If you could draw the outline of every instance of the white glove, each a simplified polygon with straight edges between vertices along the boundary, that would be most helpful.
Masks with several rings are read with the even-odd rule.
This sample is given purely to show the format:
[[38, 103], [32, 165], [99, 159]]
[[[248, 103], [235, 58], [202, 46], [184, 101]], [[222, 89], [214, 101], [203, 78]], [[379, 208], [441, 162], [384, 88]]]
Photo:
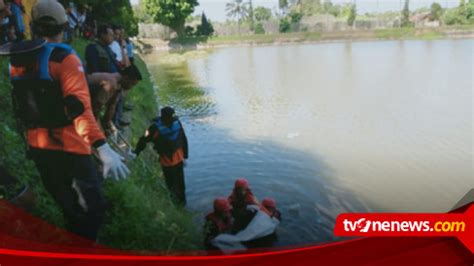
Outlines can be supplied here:
[[108, 178], [110, 173], [115, 180], [125, 179], [131, 173], [127, 167], [123, 162], [124, 158], [111, 149], [107, 143], [97, 148], [101, 162], [103, 163], [103, 172], [104, 178]]

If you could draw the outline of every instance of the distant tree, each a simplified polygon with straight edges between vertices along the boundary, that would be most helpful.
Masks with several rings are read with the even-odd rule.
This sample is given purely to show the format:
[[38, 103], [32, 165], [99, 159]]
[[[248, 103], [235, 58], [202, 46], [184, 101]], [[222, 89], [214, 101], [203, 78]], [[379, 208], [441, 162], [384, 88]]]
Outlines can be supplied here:
[[467, 12], [466, 4], [465, 0], [460, 0], [459, 6], [458, 8], [458, 12], [460, 16], [465, 17], [466, 17], [466, 12], [467, 14], [466, 10]]
[[474, 0], [469, 0], [468, 2], [464, 1], [460, 1], [460, 5], [456, 8], [448, 9], [444, 12], [442, 19], [445, 25], [467, 24], [474, 24]]
[[341, 13], [341, 6], [339, 5], [334, 5], [331, 0], [326, 0], [323, 5], [323, 9], [324, 13], [330, 14], [336, 17], [340, 15]]
[[355, 20], [357, 15], [357, 11], [356, 4], [351, 4], [348, 11], [349, 12], [347, 18], [347, 24], [350, 26], [354, 26], [355, 24]]
[[186, 24], [201, 21], [201, 19], [202, 15], [194, 15], [192, 16], [188, 16], [186, 19]]
[[353, 4], [348, 3], [344, 3], [346, 4], [343, 4], [341, 9], [342, 15], [342, 16], [347, 18], [349, 16], [352, 5]]
[[405, 0], [405, 3], [402, 12], [401, 25], [404, 27], [410, 26], [410, 19], [409, 21], [410, 15], [409, 4], [409, 0]]
[[196, 34], [196, 35], [201, 36], [212, 36], [214, 32], [214, 29], [212, 23], [207, 18], [204, 12], [203, 11], [201, 18], [201, 23], [198, 27], [197, 25]]
[[184, 34], [187, 36], [192, 36], [196, 34], [195, 29], [194, 27], [190, 26], [185, 26]]
[[185, 24], [187, 17], [193, 13], [195, 8], [198, 4], [198, 0], [176, 0], [172, 1], [168, 0], [142, 0], [148, 14], [150, 14], [154, 22], [162, 24], [171, 28], [180, 36], [185, 35]]
[[303, 13], [299, 11], [293, 10], [288, 15], [290, 19], [291, 27], [290, 31], [295, 32], [300, 31], [301, 29], [301, 25], [300, 23], [303, 17]]
[[263, 7], [257, 7], [254, 12], [255, 18], [256, 20], [260, 22], [262, 21], [266, 21], [272, 18], [272, 13], [271, 9]]
[[431, 20], [440, 20], [443, 11], [441, 5], [439, 3], [433, 2], [430, 8], [430, 14]]
[[288, 9], [289, 6], [288, 1], [289, 0], [279, 0], [279, 8], [282, 14], [285, 14]]
[[333, 7], [327, 12], [330, 14], [336, 17], [337, 17], [341, 15], [341, 6], [339, 5], [333, 5]]
[[251, 0], [249, 0], [248, 4], [248, 8], [249, 12], [248, 16], [250, 24], [250, 30], [253, 31], [254, 31], [255, 26], [254, 23], [254, 14], [253, 1]]
[[448, 25], [465, 24], [466, 22], [465, 18], [460, 15], [458, 9], [448, 9], [444, 14], [442, 19], [444, 24]]
[[238, 23], [239, 33], [240, 35], [240, 29], [241, 23], [247, 16], [248, 18], [249, 12], [248, 3], [243, 1], [244, 0], [234, 0], [231, 2], [226, 4], [226, 8], [227, 16], [231, 18], [236, 18], [238, 19]]
[[466, 17], [467, 19], [471, 24], [474, 23], [474, 0], [469, 0], [468, 4], [466, 6]]
[[288, 16], [290, 17], [290, 20], [292, 24], [299, 24], [302, 18], [303, 18], [303, 14], [297, 11], [293, 11], [291, 12], [290, 12]]
[[134, 36], [138, 34], [138, 20], [135, 15], [129, 0], [103, 0], [99, 1], [85, 0], [77, 0], [73, 3], [80, 4], [88, 4], [91, 8], [95, 18], [96, 18], [98, 23], [106, 23], [115, 24], [123, 26], [126, 31], [130, 36]]
[[328, 0], [326, 2], [325, 0], [322, 6], [323, 9], [325, 13], [330, 13], [328, 12], [332, 9], [334, 5], [333, 5], [332, 1]]
[[136, 18], [140, 23], [146, 23], [148, 24], [153, 23], [153, 19], [145, 10], [145, 8], [141, 1], [138, 5], [133, 6], [133, 11]]

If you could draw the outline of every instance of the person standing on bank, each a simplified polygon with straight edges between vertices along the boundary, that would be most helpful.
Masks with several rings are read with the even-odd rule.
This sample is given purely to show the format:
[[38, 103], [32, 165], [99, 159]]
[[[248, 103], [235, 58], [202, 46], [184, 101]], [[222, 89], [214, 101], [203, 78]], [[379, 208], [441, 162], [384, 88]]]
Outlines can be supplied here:
[[115, 55], [109, 46], [114, 40], [114, 34], [112, 26], [108, 25], [99, 25], [97, 32], [98, 37], [96, 42], [90, 44], [86, 47], [85, 56], [87, 72], [89, 74], [100, 72], [101, 73], [116, 73], [120, 71], [120, 67], [117, 63]]
[[99, 158], [103, 165], [103, 176], [108, 177], [110, 173], [116, 179], [125, 178], [130, 173], [119, 155], [110, 148], [93, 115], [89, 91], [81, 61], [70, 46], [61, 43], [67, 19], [66, 12], [63, 6], [55, 0], [41, 0], [32, 8], [32, 28], [36, 36], [46, 41], [45, 45], [31, 52], [13, 55], [11, 59], [10, 75], [13, 87], [12, 91], [16, 116], [26, 129], [27, 140], [29, 147], [29, 156], [34, 162], [40, 174], [43, 185], [62, 209], [68, 230], [91, 240], [95, 240], [102, 223], [106, 205], [101, 186], [102, 177], [92, 156], [92, 148], [97, 149]]
[[184, 170], [184, 160], [188, 158], [188, 142], [182, 125], [178, 118], [175, 115], [174, 109], [170, 107], [165, 107], [161, 109], [161, 117], [154, 119], [153, 123], [146, 131], [139, 141], [134, 152], [138, 156], [145, 148], [148, 142], [153, 142], [154, 148], [160, 157], [160, 162], [165, 179], [166, 184], [175, 202], [182, 206], [186, 205], [185, 187]]

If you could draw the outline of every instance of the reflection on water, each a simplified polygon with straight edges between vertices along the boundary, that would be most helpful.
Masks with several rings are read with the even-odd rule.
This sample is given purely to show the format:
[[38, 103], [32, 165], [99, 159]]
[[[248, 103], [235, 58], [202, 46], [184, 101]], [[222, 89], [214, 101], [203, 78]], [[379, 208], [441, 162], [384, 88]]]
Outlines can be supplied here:
[[[187, 191], [190, 209], [207, 212], [214, 197], [229, 195], [235, 177], [243, 176], [249, 179], [258, 197], [272, 196], [276, 199], [282, 210], [283, 222], [279, 231], [280, 244], [299, 244], [333, 240], [332, 228], [335, 217], [342, 212], [385, 211], [446, 211], [474, 185], [472, 162], [472, 101], [473, 41], [469, 40], [451, 41], [406, 41], [230, 48], [216, 50], [207, 57], [194, 59], [181, 66], [181, 78], [202, 87], [206, 101], [180, 107], [180, 113], [190, 115], [183, 117], [190, 141], [190, 158], [187, 170]], [[173, 103], [181, 96], [177, 94], [165, 100], [161, 104]], [[167, 79], [155, 68], [158, 84]]]

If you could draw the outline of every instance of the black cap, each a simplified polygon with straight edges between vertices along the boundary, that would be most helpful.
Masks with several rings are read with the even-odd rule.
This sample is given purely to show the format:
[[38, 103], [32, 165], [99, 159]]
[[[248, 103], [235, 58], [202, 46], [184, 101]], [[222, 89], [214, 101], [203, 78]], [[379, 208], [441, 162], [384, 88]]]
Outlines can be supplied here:
[[172, 107], [167, 106], [161, 109], [161, 117], [165, 119], [170, 119], [174, 117], [175, 111]]

